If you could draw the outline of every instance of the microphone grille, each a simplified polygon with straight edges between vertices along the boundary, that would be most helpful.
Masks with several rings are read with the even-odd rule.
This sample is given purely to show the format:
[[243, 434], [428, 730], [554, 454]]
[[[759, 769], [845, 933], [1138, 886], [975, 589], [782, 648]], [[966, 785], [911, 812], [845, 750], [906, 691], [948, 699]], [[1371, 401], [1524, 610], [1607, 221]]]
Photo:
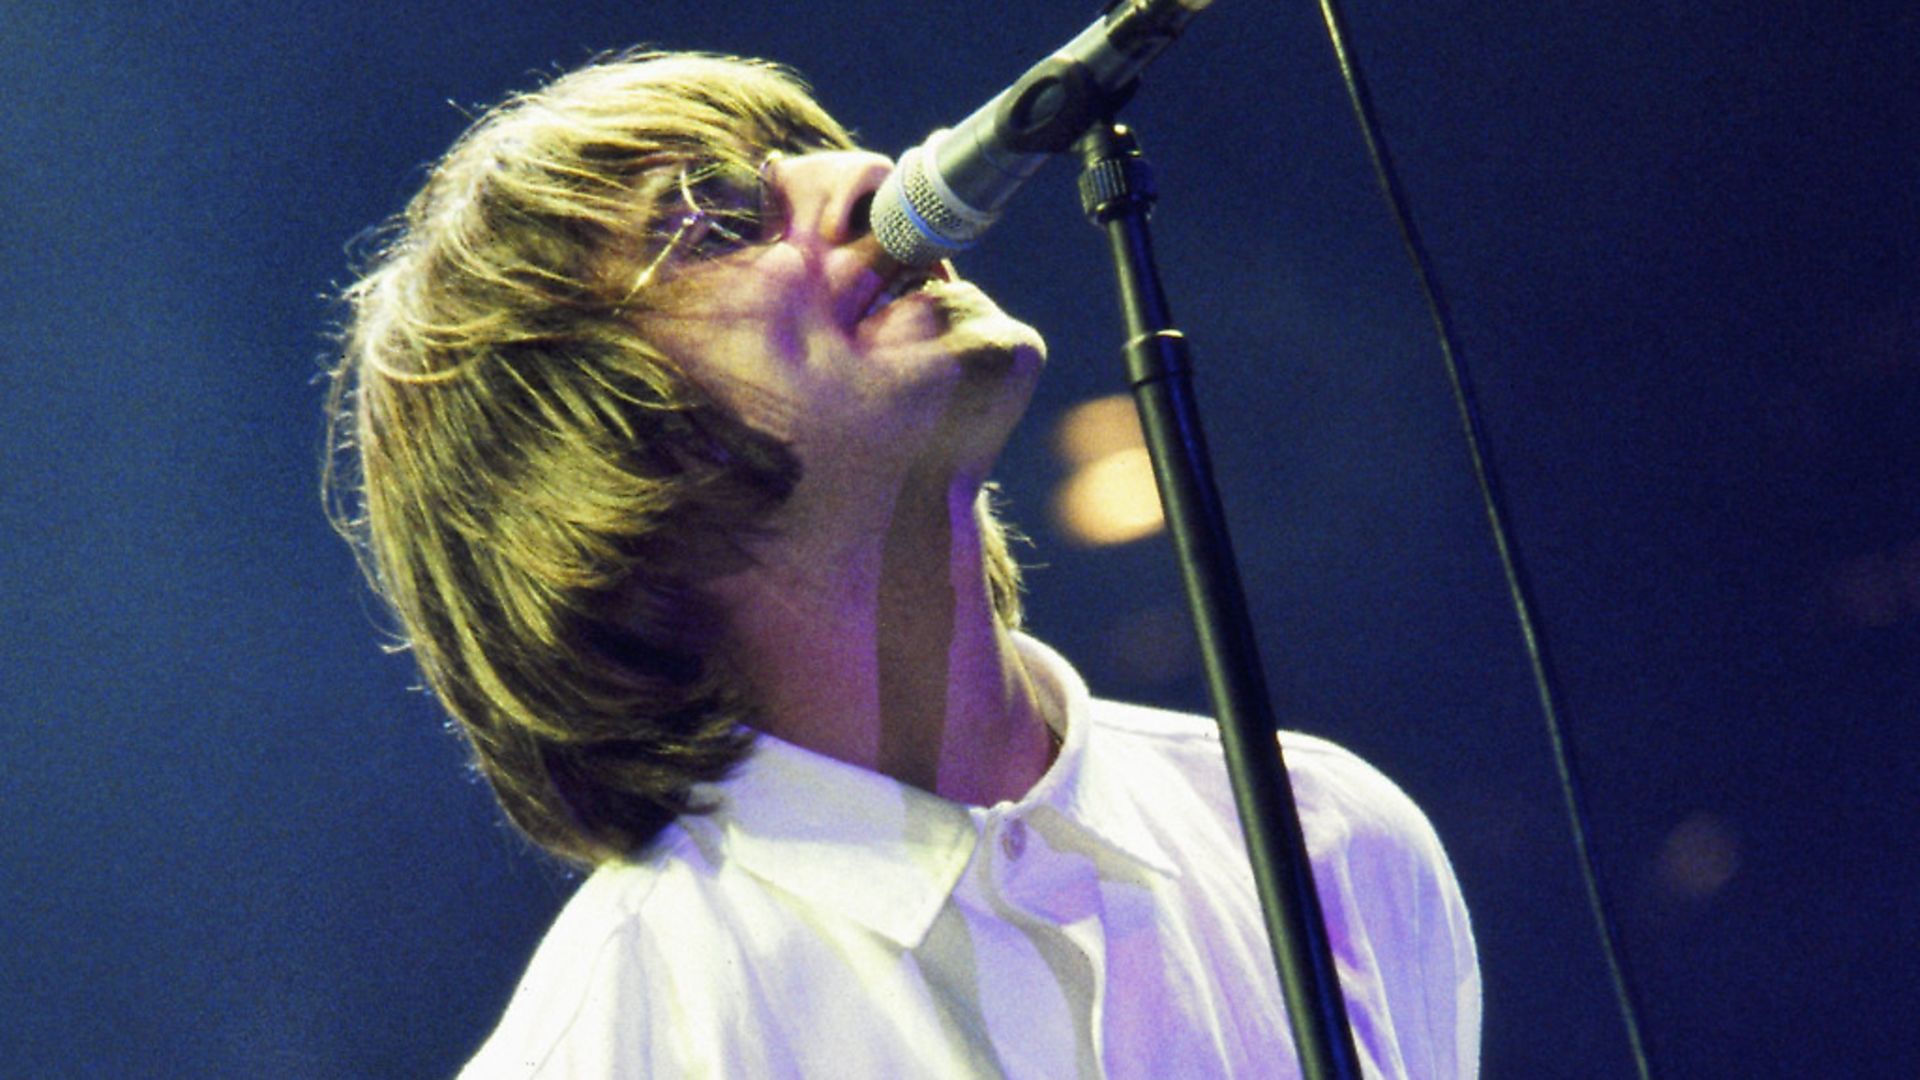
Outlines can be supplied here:
[[905, 155], [875, 197], [871, 212], [871, 227], [882, 248], [898, 262], [921, 268], [971, 247], [986, 228], [977, 214], [969, 217], [953, 208], [927, 169], [924, 147], [916, 147]]
[[913, 167], [899, 170], [906, 203], [915, 210], [931, 234], [946, 242], [970, 245], [978, 236], [970, 230], [970, 223], [948, 206], [930, 177], [924, 162], [924, 155], [914, 155]]

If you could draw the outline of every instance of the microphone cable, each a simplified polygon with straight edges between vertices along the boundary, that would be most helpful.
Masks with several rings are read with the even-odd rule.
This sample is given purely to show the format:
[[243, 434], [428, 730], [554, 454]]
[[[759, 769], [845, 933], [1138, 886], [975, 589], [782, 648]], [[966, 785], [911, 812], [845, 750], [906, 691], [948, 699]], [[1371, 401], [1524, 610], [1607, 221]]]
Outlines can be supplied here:
[[1487, 441], [1469, 375], [1460, 359], [1449, 309], [1409, 209], [1356, 58], [1352, 52], [1337, 0], [1318, 0], [1331, 43], [1378, 182], [1387, 201], [1432, 320], [1477, 485], [1527, 655], [1559, 778], [1576, 856], [1631, 1053], [1641, 1080], [1654, 1077], [1641, 1029], [1640, 1006], [1619, 945], [1619, 934], [1588, 840], [1587, 810], [1571, 735], [1561, 718], [1566, 710], [1547, 644], [1533, 614], [1536, 606], [1522, 557], [1507, 523], [1506, 502], [1486, 448]]

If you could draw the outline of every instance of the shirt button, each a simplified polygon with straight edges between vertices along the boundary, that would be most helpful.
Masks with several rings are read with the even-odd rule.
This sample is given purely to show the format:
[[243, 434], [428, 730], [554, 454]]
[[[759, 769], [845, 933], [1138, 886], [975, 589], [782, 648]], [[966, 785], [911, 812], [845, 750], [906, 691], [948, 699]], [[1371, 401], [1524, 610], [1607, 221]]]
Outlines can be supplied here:
[[1003, 853], [1009, 860], [1018, 860], [1024, 852], [1027, 838], [1025, 823], [1021, 820], [1015, 819], [1008, 822], [1003, 828], [1000, 838], [1000, 842]]

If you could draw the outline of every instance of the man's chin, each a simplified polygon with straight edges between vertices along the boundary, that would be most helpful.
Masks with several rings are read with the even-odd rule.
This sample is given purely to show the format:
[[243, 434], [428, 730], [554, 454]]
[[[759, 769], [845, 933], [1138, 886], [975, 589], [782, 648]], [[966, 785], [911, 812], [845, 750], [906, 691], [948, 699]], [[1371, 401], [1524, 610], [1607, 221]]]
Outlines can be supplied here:
[[1017, 396], [1022, 402], [1030, 395], [1044, 364], [1045, 354], [1044, 342], [1032, 328], [1003, 316], [997, 324], [974, 325], [958, 328], [947, 344], [962, 384], [980, 392], [990, 391], [996, 396]]
[[990, 296], [966, 280], [935, 281], [893, 303], [879, 315], [863, 321], [856, 334], [862, 348], [916, 350], [923, 344], [956, 356], [978, 352], [1002, 351], [1010, 355], [1025, 353], [1025, 363], [1037, 366], [1045, 358], [1045, 345], [1037, 330], [1006, 313]]
[[1045, 359], [1045, 344], [1038, 331], [1028, 324], [1010, 315], [982, 290], [966, 281], [934, 282], [924, 289], [935, 313], [950, 332], [979, 338], [984, 346], [1003, 349], [1009, 352], [1024, 350], [1031, 353], [1028, 362], [1037, 364]]
[[964, 357], [969, 365], [982, 364], [1003, 374], [1018, 369], [1036, 372], [1043, 366], [1046, 356], [1046, 342], [1034, 327], [1009, 315], [987, 299], [984, 306], [954, 310], [947, 320], [946, 343], [957, 357]]

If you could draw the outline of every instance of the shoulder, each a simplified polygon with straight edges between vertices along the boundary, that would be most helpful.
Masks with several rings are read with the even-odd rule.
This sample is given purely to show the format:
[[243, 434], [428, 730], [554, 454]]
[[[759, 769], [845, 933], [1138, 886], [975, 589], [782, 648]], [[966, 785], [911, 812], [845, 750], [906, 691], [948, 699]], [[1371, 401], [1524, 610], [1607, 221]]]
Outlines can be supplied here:
[[1424, 812], [1404, 790], [1371, 763], [1346, 748], [1319, 737], [1296, 732], [1284, 732], [1279, 740], [1298, 802], [1333, 816], [1343, 823], [1351, 841], [1390, 845], [1419, 858], [1445, 859], [1432, 826]]
[[[1430, 831], [1423, 813], [1393, 781], [1359, 755], [1325, 738], [1288, 730], [1277, 737], [1301, 811], [1320, 810], [1351, 817], [1366, 827], [1391, 831]], [[1092, 711], [1093, 726], [1109, 741], [1129, 744], [1137, 752], [1160, 755], [1209, 782], [1225, 783], [1224, 753], [1217, 723], [1209, 717], [1143, 705], [1095, 699]]]
[[[1481, 983], [1466, 906], [1449, 860], [1428, 817], [1399, 786], [1359, 755], [1324, 738], [1288, 731], [1278, 737], [1323, 909], [1342, 968], [1349, 1010], [1379, 1032], [1393, 1032], [1391, 1052], [1410, 1075], [1469, 1076], [1477, 1073]], [[1235, 864], [1244, 856], [1217, 726], [1210, 718], [1104, 701], [1096, 703], [1093, 725], [1101, 739], [1124, 750], [1142, 768], [1176, 769], [1232, 838]], [[1156, 805], [1167, 802], [1168, 785], [1149, 787]], [[1184, 830], [1168, 844], [1185, 842], [1191, 834]]]
[[[1427, 816], [1399, 786], [1358, 754], [1322, 737], [1287, 730], [1277, 740], [1310, 852], [1316, 864], [1338, 863], [1452, 878], [1446, 855]], [[1165, 709], [1096, 699], [1090, 712], [1098, 742], [1128, 760], [1127, 771], [1137, 776], [1155, 771], [1175, 774], [1223, 820], [1238, 825], [1218, 727], [1212, 718]]]
[[528, 964], [498, 1024], [461, 1073], [462, 1080], [590, 1075], [628, 1075], [645, 1051], [644, 1031], [626, 1040], [612, 1034], [622, 1017], [645, 1016], [657, 988], [650, 984], [650, 955], [658, 948], [648, 925], [655, 908], [671, 903], [675, 878], [686, 875], [700, 853], [680, 828], [670, 828], [643, 859], [606, 864], [589, 875], [555, 919]]

